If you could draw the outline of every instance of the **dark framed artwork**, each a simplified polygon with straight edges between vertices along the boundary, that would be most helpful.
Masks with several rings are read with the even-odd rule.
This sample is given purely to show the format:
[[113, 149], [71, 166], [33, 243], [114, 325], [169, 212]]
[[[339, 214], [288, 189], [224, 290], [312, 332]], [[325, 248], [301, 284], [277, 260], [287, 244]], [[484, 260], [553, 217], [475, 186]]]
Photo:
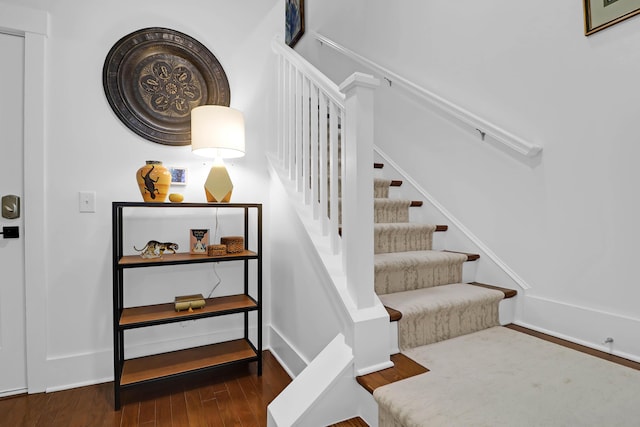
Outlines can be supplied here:
[[287, 45], [293, 48], [302, 36], [304, 32], [304, 0], [286, 0], [286, 10], [285, 41]]
[[111, 49], [106, 57], [103, 69], [103, 86], [108, 102], [116, 115], [130, 130], [150, 141], [166, 145], [181, 146], [191, 144], [190, 118], [191, 109], [202, 104], [230, 106], [230, 88], [224, 69], [217, 59], [204, 45], [187, 35], [171, 29], [154, 27], [139, 30], [122, 37]]
[[585, 35], [587, 36], [618, 23], [640, 13], [640, 0], [584, 0]]

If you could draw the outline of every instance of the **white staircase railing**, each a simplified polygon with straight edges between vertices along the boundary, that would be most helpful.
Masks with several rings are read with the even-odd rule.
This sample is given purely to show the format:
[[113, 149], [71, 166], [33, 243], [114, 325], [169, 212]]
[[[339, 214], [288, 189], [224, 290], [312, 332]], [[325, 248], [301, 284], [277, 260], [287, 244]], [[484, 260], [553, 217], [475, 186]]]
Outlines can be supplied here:
[[311, 33], [318, 42], [355, 61], [384, 78], [388, 83], [403, 89], [408, 93], [426, 102], [435, 108], [446, 117], [450, 118], [469, 127], [473, 131], [478, 131], [477, 135], [484, 141], [485, 137], [489, 137], [505, 147], [523, 156], [532, 158], [541, 153], [542, 149], [540, 145], [524, 139], [481, 117], [430, 91], [391, 71], [349, 49], [323, 35], [312, 31]]
[[362, 309], [374, 306], [377, 300], [374, 291], [373, 250], [373, 110], [374, 90], [380, 82], [367, 74], [355, 73], [339, 86], [334, 83], [303, 58], [275, 38], [271, 47], [278, 55], [278, 160], [292, 181], [303, 203], [311, 207], [314, 220], [319, 222], [324, 238], [328, 239], [333, 253], [341, 255], [349, 294], [356, 308]]

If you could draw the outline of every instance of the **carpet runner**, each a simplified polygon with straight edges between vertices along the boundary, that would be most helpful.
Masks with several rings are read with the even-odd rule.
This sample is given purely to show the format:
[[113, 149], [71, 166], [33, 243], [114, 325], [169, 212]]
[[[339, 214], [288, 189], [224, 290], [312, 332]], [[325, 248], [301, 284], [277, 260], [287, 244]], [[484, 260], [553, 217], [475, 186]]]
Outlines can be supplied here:
[[373, 394], [379, 406], [379, 427], [455, 427], [459, 426], [524, 427], [548, 427], [561, 426], [600, 427], [605, 426], [634, 427], [640, 425], [640, 406], [637, 399], [640, 394], [640, 371], [620, 365], [530, 336], [504, 327], [495, 327], [433, 344], [414, 348], [402, 353], [431, 370], [427, 373], [377, 388]]
[[396, 200], [388, 197], [391, 180], [375, 179], [374, 186], [376, 196], [388, 196], [375, 198], [374, 207], [374, 246], [374, 272], [375, 290], [384, 305], [399, 311], [404, 314], [398, 323], [399, 348], [403, 350], [432, 343], [499, 325], [498, 310], [499, 303], [504, 297], [504, 293], [467, 284], [461, 283], [463, 267], [468, 258], [465, 254], [432, 250], [433, 234], [437, 227], [432, 224], [418, 224], [409, 222], [410, 200]]
[[[402, 313], [398, 326], [398, 346], [402, 352], [477, 332], [499, 325], [499, 303], [506, 296], [503, 292], [462, 283], [463, 264], [469, 260], [466, 254], [433, 250], [433, 234], [436, 230], [436, 225], [410, 223], [411, 200], [396, 200], [389, 197], [390, 180], [376, 179], [374, 183], [374, 272], [375, 290], [384, 305]], [[377, 398], [380, 410], [380, 427], [408, 427], [416, 424], [406, 424], [400, 408], [400, 414], [393, 411], [401, 406], [391, 398]], [[418, 392], [416, 399], [423, 399]]]

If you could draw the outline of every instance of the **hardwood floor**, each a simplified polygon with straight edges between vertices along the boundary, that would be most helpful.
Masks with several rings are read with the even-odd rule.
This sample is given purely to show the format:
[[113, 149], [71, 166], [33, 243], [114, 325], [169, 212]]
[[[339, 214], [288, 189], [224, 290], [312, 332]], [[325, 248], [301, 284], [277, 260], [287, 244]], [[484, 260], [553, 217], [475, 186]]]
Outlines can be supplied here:
[[356, 377], [357, 382], [370, 393], [372, 394], [376, 388], [417, 375], [429, 372], [428, 369], [401, 353], [397, 353], [390, 356], [392, 362], [395, 363], [393, 367], [378, 371], [365, 375]]
[[25, 395], [0, 400], [0, 427], [29, 427], [33, 426], [60, 427], [109, 427], [122, 426], [160, 427], [167, 426], [177, 427], [186, 426], [266, 426], [268, 404], [292, 381], [268, 350], [263, 355], [263, 374], [260, 378], [255, 374], [256, 364], [219, 370], [215, 374], [199, 376], [137, 388], [124, 392], [122, 409], [114, 412], [113, 399], [113, 382], [52, 393]]

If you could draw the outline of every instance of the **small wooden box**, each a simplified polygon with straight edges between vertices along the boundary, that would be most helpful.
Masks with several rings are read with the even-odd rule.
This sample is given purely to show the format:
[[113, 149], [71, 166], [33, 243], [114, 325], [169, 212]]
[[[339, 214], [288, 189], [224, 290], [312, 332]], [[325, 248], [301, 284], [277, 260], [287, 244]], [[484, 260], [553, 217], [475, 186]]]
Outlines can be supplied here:
[[207, 246], [207, 252], [208, 256], [212, 257], [213, 256], [218, 256], [225, 255], [227, 252], [227, 246], [223, 244], [216, 244], [212, 245]]
[[226, 245], [226, 249], [228, 253], [239, 253], [244, 251], [244, 238], [241, 236], [229, 236], [225, 237], [221, 237], [221, 244]]
[[175, 311], [180, 311], [184, 310], [193, 311], [193, 309], [197, 309], [205, 307], [205, 300], [202, 294], [194, 294], [196, 295], [176, 296], [175, 299]]

